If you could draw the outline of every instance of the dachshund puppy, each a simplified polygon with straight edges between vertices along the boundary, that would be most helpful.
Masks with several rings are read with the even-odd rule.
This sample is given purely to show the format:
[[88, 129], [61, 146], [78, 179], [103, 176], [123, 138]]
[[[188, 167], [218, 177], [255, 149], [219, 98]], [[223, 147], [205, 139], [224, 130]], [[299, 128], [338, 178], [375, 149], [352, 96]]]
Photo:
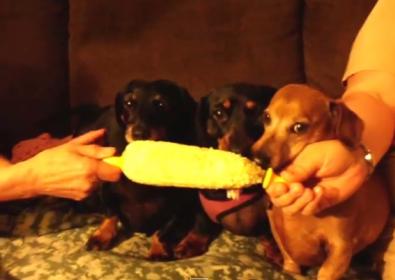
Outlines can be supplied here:
[[[270, 87], [243, 83], [235, 83], [220, 87], [211, 91], [208, 95], [202, 98], [199, 105], [198, 112], [200, 143], [202, 145], [216, 148], [237, 153], [250, 158], [251, 153], [250, 148], [263, 132], [263, 127], [260, 118], [263, 111], [269, 103], [276, 89]], [[221, 224], [224, 228], [237, 234], [248, 235], [253, 235], [263, 228], [261, 225], [265, 220], [265, 205], [267, 201], [263, 195], [263, 189], [259, 186], [255, 186], [243, 190], [239, 198], [235, 200], [226, 198], [226, 191], [222, 190], [209, 190], [200, 192], [200, 198], [206, 212], [213, 221]]]
[[[134, 183], [123, 177], [118, 183], [106, 185], [103, 189], [102, 196], [109, 215], [88, 241], [87, 248], [102, 250], [109, 249], [119, 236], [119, 229], [118, 222], [120, 222], [123, 234], [127, 237], [136, 232], [143, 232], [150, 235], [154, 233], [150, 256], [151, 259], [169, 259], [189, 257], [201, 254], [206, 251], [208, 245], [212, 238], [209, 229], [205, 232], [194, 228], [194, 224], [197, 220], [205, 219], [198, 215], [204, 211], [199, 206], [197, 191], [189, 189], [171, 188], [160, 188]], [[186, 90], [173, 82], [164, 80], [147, 81], [141, 80], [133, 80], [122, 90], [116, 96], [115, 106], [107, 109], [102, 113], [93, 126], [107, 127], [107, 145], [116, 146], [118, 154], [122, 152], [127, 144], [135, 140], [158, 140], [169, 141], [186, 144], [194, 144], [195, 138], [195, 115], [196, 103]]]
[[[352, 256], [376, 240], [387, 220], [389, 209], [388, 201], [384, 186], [377, 174], [373, 174], [353, 196], [344, 202], [322, 211], [318, 214], [309, 216], [299, 214], [291, 215], [283, 213], [282, 209], [274, 206], [268, 210], [268, 214], [272, 232], [279, 246], [284, 258], [283, 268], [292, 273], [300, 273], [300, 266], [321, 266], [318, 272], [318, 279], [338, 279], [342, 276], [349, 266]], [[263, 120], [265, 131], [259, 140], [254, 144], [252, 149], [255, 156], [264, 161], [268, 162], [275, 170], [279, 171], [289, 164], [308, 144], [323, 140], [338, 139], [351, 149], [360, 149], [360, 143], [363, 126], [362, 121], [342, 103], [331, 100], [322, 93], [306, 85], [292, 84], [282, 88], [276, 93], [264, 114]]]

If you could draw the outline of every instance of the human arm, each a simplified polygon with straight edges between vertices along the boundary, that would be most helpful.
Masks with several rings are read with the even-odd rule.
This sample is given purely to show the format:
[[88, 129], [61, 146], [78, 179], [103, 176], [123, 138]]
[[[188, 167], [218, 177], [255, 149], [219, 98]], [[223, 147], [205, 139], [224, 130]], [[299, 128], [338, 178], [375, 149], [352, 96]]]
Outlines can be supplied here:
[[89, 195], [99, 180], [112, 181], [118, 180], [121, 172], [120, 170], [101, 161], [102, 158], [112, 156], [115, 152], [114, 148], [108, 147], [101, 147], [92, 143], [99, 138], [103, 136], [105, 130], [96, 130], [80, 136], [62, 145], [49, 149], [43, 151], [31, 158], [14, 164], [9, 163], [3, 159], [0, 165], [0, 201], [29, 198], [40, 195], [48, 195], [80, 200]]
[[379, 0], [369, 15], [357, 36], [352, 47], [343, 79], [347, 87], [345, 92], [342, 98], [345, 104], [359, 116], [363, 120], [365, 127], [362, 139], [362, 143], [371, 150], [376, 163], [379, 162], [393, 140], [395, 116], [395, 95], [394, 91], [395, 87], [395, 30], [392, 28], [395, 24], [395, 19], [393, 15], [395, 8], [395, 1], [391, 0]]

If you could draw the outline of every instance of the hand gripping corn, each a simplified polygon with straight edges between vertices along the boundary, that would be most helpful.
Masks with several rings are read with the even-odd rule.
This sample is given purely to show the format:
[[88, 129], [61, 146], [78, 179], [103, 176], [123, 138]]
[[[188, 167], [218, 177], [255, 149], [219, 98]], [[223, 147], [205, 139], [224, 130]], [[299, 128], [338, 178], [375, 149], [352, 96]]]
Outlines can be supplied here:
[[205, 189], [237, 189], [260, 183], [267, 187], [273, 180], [283, 180], [274, 174], [270, 169], [266, 171], [253, 162], [235, 153], [210, 148], [206, 148], [163, 141], [140, 140], [129, 143], [120, 157], [110, 157], [103, 161], [121, 168], [126, 177], [133, 181], [138, 183], [159, 186], [168, 186]]

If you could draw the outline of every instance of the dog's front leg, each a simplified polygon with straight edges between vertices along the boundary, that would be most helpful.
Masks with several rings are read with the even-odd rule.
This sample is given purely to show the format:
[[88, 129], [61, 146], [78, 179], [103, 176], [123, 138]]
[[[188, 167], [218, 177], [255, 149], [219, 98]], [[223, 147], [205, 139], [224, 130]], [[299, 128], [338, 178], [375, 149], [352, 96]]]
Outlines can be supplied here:
[[289, 273], [297, 275], [301, 274], [300, 266], [292, 259], [288, 257], [285, 255], [283, 255], [284, 260], [283, 263], [283, 270]]
[[350, 242], [346, 242], [342, 241], [340, 244], [335, 242], [337, 244], [329, 244], [328, 252], [327, 253], [327, 257], [318, 272], [317, 279], [320, 280], [333, 280], [340, 279], [345, 272], [348, 268], [352, 258], [352, 248], [350, 245], [345, 243], [352, 243]]
[[106, 218], [99, 227], [93, 234], [89, 239], [86, 245], [87, 250], [109, 250], [112, 245], [114, 240], [118, 233], [118, 223], [119, 219], [117, 217], [113, 216], [112, 217]]
[[[277, 209], [273, 209], [271, 210], [267, 210], [267, 214], [269, 221], [272, 233], [275, 240], [283, 258], [283, 265], [282, 263], [283, 270], [289, 273], [299, 275], [297, 274], [301, 274], [301, 270], [300, 267], [293, 259], [289, 254], [286, 249], [284, 245], [278, 229], [278, 227], [283, 227], [280, 225], [276, 224], [275, 220], [276, 218], [275, 211], [280, 211]], [[277, 219], [277, 222], [281, 224], [282, 219]]]

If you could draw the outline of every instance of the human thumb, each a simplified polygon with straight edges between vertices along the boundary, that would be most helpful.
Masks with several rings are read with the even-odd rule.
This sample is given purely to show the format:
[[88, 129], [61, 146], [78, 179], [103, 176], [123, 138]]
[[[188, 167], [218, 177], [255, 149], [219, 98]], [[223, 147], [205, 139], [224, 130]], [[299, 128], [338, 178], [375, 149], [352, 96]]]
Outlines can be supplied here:
[[320, 168], [320, 162], [318, 157], [309, 153], [305, 153], [302, 151], [280, 174], [286, 181], [291, 182], [303, 182], [314, 177]]

